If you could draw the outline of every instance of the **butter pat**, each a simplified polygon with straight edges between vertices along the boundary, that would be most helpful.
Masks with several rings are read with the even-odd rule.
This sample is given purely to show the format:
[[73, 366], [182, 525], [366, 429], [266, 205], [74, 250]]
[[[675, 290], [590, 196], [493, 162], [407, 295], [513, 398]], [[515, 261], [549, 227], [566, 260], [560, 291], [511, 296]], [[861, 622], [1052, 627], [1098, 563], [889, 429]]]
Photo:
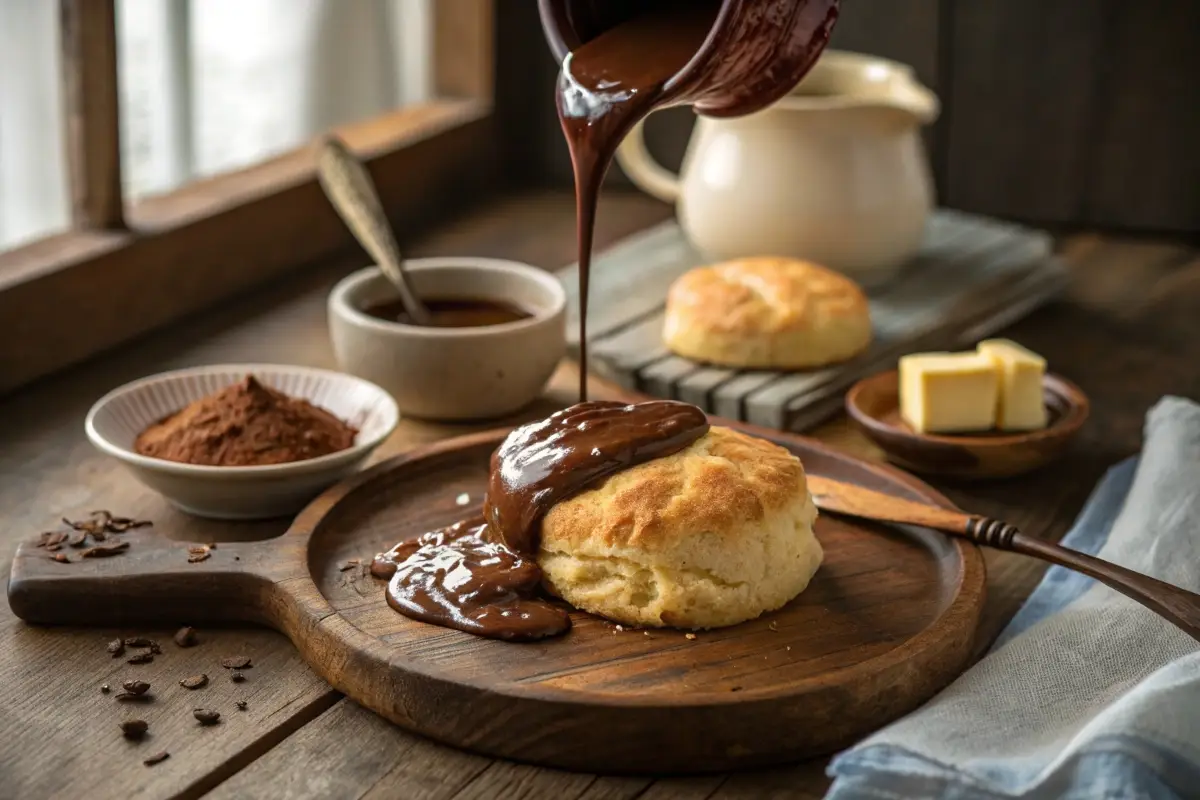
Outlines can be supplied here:
[[902, 419], [917, 433], [959, 433], [991, 430], [995, 426], [1000, 379], [991, 357], [977, 352], [963, 353], [929, 353], [904, 356], [899, 361], [900, 405]]
[[992, 360], [1000, 378], [996, 420], [998, 429], [1012, 431], [1034, 430], [1045, 428], [1047, 424], [1047, 414], [1043, 396], [1043, 380], [1046, 368], [1045, 358], [1009, 340], [997, 339], [980, 342], [977, 348], [978, 352]]

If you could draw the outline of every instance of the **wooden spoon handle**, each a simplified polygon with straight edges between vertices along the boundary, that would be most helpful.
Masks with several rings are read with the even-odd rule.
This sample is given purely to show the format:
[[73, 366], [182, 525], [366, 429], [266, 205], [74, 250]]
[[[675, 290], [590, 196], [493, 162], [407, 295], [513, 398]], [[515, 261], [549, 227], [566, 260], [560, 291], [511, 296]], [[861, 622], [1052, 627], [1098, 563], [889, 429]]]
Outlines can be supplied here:
[[374, 259], [396, 288], [407, 313], [417, 324], [426, 325], [431, 321], [430, 313], [411, 286], [403, 267], [403, 259], [382, 205], [368, 172], [337, 137], [328, 136], [320, 143], [318, 158], [318, 177], [325, 192], [342, 218], [363, 247]]
[[1015, 527], [1001, 521], [906, 500], [852, 485], [810, 474], [809, 488], [819, 509], [882, 522], [917, 525], [938, 530], [973, 541], [977, 544], [1030, 556], [1085, 574], [1140, 603], [1177, 626], [1200, 642], [1200, 595], [1100, 559], [1024, 535]]

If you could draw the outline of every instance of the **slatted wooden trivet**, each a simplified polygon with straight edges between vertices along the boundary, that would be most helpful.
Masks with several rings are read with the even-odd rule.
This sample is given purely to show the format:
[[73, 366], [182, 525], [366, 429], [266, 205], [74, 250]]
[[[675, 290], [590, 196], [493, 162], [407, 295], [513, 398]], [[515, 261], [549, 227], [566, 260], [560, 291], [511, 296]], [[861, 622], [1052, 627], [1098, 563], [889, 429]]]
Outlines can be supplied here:
[[[628, 238], [594, 260], [589, 307], [590, 362], [593, 371], [628, 388], [692, 403], [718, 415], [779, 429], [806, 430], [838, 412], [844, 391], [861, 377], [892, 367], [903, 353], [968, 346], [1000, 330], [1053, 298], [1064, 288], [1068, 277], [1064, 265], [1052, 255], [1052, 240], [1046, 233], [991, 219], [943, 209], [932, 215], [920, 254], [897, 278], [869, 293], [875, 340], [868, 352], [846, 364], [804, 372], [717, 369], [670, 354], [661, 340], [666, 291], [678, 275], [708, 261], [693, 249], [674, 220]], [[558, 272], [570, 296], [569, 347], [578, 356], [577, 267], [573, 265]]]

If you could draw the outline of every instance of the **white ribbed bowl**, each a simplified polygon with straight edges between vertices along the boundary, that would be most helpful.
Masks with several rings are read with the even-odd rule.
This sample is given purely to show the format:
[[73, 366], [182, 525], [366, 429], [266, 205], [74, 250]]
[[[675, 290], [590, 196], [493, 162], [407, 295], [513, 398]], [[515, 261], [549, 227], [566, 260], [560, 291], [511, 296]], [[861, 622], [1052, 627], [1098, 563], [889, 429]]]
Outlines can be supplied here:
[[[226, 519], [254, 519], [293, 515], [321, 491], [359, 469], [372, 452], [389, 436], [399, 421], [399, 412], [393, 397], [373, 383], [337, 372], [296, 366], [257, 364], [225, 364], [179, 370], [147, 377], [113, 390], [95, 403], [86, 417], [86, 434], [95, 447], [123, 462], [144, 485], [158, 492], [178, 508], [197, 516]], [[132, 450], [136, 436], [148, 426], [191, 403], [239, 381], [249, 374], [289, 396], [303, 398], [359, 429], [352, 448], [322, 457], [278, 465], [235, 467], [189, 465], [141, 455]]]

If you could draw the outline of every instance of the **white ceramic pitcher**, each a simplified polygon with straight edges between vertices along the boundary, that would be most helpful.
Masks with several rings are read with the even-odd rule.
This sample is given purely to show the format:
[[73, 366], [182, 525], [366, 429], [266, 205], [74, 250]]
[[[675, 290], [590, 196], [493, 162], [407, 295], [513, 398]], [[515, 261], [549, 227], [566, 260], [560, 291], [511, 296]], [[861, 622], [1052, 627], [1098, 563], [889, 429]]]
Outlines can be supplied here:
[[740, 118], [699, 117], [679, 177], [652, 160], [640, 125], [632, 131], [618, 152], [619, 163], [634, 183], [653, 196], [676, 204], [681, 227], [700, 251], [714, 260], [757, 255], [782, 255], [815, 260], [869, 285], [884, 281], [918, 250], [934, 200], [931, 173], [918, 131], [938, 117], [938, 98], [917, 81], [910, 67], [886, 59], [828, 50], [791, 94], [764, 111]]

